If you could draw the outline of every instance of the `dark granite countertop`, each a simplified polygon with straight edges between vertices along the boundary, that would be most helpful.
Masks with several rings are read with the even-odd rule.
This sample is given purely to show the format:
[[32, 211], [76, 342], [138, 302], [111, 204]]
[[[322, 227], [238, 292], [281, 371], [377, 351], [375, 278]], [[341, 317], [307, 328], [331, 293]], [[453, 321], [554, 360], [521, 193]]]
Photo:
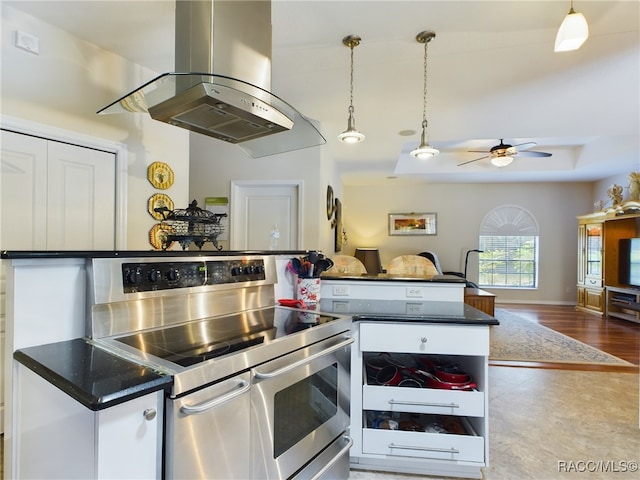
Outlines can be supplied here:
[[383, 321], [401, 323], [413, 322], [418, 323], [485, 326], [490, 325], [498, 325], [499, 321], [494, 317], [487, 314], [462, 302], [399, 300], [380, 300], [325, 298], [320, 299], [320, 310], [324, 312], [352, 316], [354, 322], [363, 321]]
[[78, 339], [19, 349], [13, 355], [16, 360], [91, 410], [98, 411], [117, 405], [149, 393], [170, 388], [173, 377], [163, 375], [143, 366], [125, 360], [93, 345], [87, 339]]
[[434, 275], [425, 277], [411, 276], [395, 274], [380, 273], [375, 275], [364, 274], [360, 275], [350, 275], [335, 276], [322, 274], [321, 279], [324, 280], [349, 281], [361, 281], [380, 282], [385, 281], [420, 282], [454, 283], [467, 284], [464, 278], [454, 275]]
[[202, 250], [188, 250], [184, 251], [178, 250], [158, 251], [156, 250], [128, 251], [27, 251], [11, 250], [13, 251], [0, 251], [0, 258], [5, 259], [45, 259], [68, 258], [112, 258], [123, 257], [127, 258], [140, 257], [183, 257], [206, 256], [230, 256], [253, 255], [289, 255], [296, 256], [309, 254], [310, 250], [274, 250], [262, 251], [258, 250], [232, 251]]

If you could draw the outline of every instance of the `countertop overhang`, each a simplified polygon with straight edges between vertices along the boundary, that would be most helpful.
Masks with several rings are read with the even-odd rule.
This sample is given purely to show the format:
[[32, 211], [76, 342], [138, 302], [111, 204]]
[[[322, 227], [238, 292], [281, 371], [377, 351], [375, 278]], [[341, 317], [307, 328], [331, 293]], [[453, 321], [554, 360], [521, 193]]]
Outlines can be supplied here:
[[71, 340], [20, 349], [13, 353], [14, 359], [91, 410], [98, 411], [117, 405], [149, 393], [169, 389], [173, 381], [172, 377], [161, 374], [149, 368], [126, 360], [110, 353], [94, 345], [87, 339], [79, 338]]

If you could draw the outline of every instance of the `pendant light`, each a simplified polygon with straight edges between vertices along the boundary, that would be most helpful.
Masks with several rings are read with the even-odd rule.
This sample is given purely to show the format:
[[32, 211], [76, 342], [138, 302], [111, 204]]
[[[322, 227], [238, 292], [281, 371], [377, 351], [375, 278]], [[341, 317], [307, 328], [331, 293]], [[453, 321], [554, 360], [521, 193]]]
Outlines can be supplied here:
[[432, 31], [424, 31], [416, 35], [416, 39], [419, 43], [424, 44], [424, 67], [423, 78], [424, 82], [423, 95], [423, 114], [421, 138], [420, 146], [410, 152], [410, 155], [419, 159], [427, 159], [439, 154], [439, 151], [428, 144], [426, 111], [427, 101], [427, 44], [437, 35]]
[[349, 35], [344, 37], [342, 41], [344, 45], [350, 48], [351, 52], [350, 81], [350, 103], [348, 111], [349, 112], [347, 129], [338, 136], [338, 138], [341, 142], [348, 143], [359, 143], [365, 139], [365, 135], [358, 131], [355, 126], [353, 99], [353, 49], [360, 44], [361, 38], [356, 35]]
[[573, 8], [573, 0], [571, 0], [571, 4], [569, 12], [563, 21], [558, 31], [555, 42], [554, 52], [561, 52], [577, 50], [587, 39], [589, 35], [589, 30], [587, 22], [583, 14], [575, 11]]

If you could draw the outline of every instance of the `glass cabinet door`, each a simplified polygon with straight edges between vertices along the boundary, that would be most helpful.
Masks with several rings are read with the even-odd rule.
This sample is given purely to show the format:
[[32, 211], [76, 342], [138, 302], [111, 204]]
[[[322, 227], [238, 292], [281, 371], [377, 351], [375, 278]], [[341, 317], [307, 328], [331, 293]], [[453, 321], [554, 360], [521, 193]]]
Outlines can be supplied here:
[[586, 225], [586, 275], [592, 277], [601, 277], [602, 273], [602, 225], [597, 224]]

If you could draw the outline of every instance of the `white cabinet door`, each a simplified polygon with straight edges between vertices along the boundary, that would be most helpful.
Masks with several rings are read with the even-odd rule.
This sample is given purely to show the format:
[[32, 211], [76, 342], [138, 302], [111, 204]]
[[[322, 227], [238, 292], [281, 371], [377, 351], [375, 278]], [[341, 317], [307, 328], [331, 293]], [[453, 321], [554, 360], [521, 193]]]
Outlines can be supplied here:
[[47, 140], [5, 131], [1, 131], [1, 138], [0, 173], [1, 187], [0, 210], [1, 214], [0, 247], [4, 250], [46, 250], [47, 190]]
[[163, 392], [155, 392], [98, 412], [97, 445], [98, 451], [96, 456], [98, 461], [97, 478], [110, 480], [119, 479], [148, 479], [161, 478], [162, 462], [163, 402]]
[[47, 249], [52, 250], [60, 249], [71, 250], [112, 250], [115, 245], [115, 157], [112, 153], [56, 142], [48, 142], [47, 237]]
[[2, 130], [1, 135], [1, 196], [0, 200], [2, 217], [0, 248], [6, 250], [110, 250], [115, 248], [115, 154]]
[[[164, 397], [161, 391], [148, 394], [97, 412], [92, 411], [23, 365], [16, 362], [17, 384], [16, 398], [20, 405], [16, 418], [16, 464], [15, 477], [6, 474], [6, 478], [59, 479], [96, 479], [113, 480], [156, 479], [161, 478], [161, 468]], [[155, 410], [155, 416], [144, 415], [149, 410]]]

